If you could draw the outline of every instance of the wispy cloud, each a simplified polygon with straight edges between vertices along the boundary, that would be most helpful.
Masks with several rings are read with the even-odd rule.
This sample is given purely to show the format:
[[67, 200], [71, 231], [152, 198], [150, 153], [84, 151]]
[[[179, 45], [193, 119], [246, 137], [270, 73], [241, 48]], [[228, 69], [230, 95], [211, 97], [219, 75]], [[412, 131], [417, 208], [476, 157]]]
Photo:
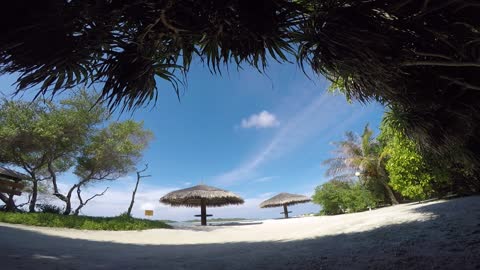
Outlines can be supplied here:
[[275, 178], [274, 176], [265, 176], [267, 177], [262, 177], [253, 179], [251, 182], [268, 182]]
[[264, 110], [257, 114], [254, 114], [248, 117], [241, 120], [241, 127], [244, 128], [267, 128], [276, 127], [280, 125], [280, 123], [275, 115], [265, 110]]
[[[261, 166], [270, 161], [281, 157], [291, 152], [300, 146], [304, 144], [313, 137], [323, 134], [334, 134], [339, 129], [343, 129], [345, 124], [351, 122], [351, 119], [356, 119], [362, 112], [357, 112], [353, 109], [349, 109], [344, 106], [354, 107], [348, 104], [340, 97], [335, 97], [325, 93], [309, 98], [309, 103], [303, 104], [301, 109], [294, 113], [290, 111], [285, 113], [293, 115], [290, 118], [285, 120], [282, 126], [267, 143], [260, 147], [257, 152], [239, 166], [221, 174], [214, 178], [216, 182], [225, 185], [233, 184], [238, 181], [245, 181], [259, 176], [257, 171]], [[342, 119], [343, 123], [338, 120]]]
[[265, 192], [267, 193], [263, 193], [259, 195], [259, 198], [268, 198], [274, 195], [274, 193], [272, 192]]

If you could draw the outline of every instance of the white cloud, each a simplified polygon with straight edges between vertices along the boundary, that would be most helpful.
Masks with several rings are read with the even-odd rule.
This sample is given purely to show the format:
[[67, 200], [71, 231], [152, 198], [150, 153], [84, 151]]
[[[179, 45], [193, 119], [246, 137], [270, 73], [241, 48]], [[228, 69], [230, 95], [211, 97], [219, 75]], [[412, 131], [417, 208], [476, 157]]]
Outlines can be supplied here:
[[264, 110], [260, 112], [261, 113], [251, 115], [246, 119], [242, 119], [241, 123], [241, 127], [244, 128], [269, 128], [279, 126], [280, 124], [275, 115], [265, 110]]
[[263, 198], [268, 198], [273, 196], [275, 194], [272, 192], [268, 192], [264, 193], [260, 194], [260, 196], [258, 197]]

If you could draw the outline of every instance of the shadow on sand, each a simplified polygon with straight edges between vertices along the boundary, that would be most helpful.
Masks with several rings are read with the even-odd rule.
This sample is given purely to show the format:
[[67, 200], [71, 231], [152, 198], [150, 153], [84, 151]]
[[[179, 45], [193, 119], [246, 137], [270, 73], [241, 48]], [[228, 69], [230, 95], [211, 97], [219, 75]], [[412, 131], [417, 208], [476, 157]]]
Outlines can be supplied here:
[[420, 207], [416, 211], [431, 213], [436, 217], [426, 221], [406, 223], [376, 228], [365, 232], [336, 235], [298, 241], [278, 242], [251, 242], [216, 244], [176, 245], [139, 245], [89, 241], [56, 237], [9, 227], [0, 226], [0, 266], [1, 270], [16, 269], [180, 269], [345, 269], [480, 269], [480, 196], [450, 200], [446, 202]]

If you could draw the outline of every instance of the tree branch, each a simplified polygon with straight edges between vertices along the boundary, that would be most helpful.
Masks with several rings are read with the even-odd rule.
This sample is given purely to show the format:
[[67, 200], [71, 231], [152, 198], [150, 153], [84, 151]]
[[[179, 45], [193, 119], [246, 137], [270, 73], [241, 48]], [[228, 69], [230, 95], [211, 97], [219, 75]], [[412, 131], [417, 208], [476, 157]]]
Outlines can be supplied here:
[[441, 58], [447, 60], [453, 60], [453, 59], [447, 56], [441, 54], [427, 53], [422, 52], [414, 51], [415, 54], [420, 56], [433, 57]]
[[464, 81], [461, 81], [457, 79], [445, 76], [441, 76], [439, 77], [450, 81], [455, 84], [462, 86], [465, 88], [475, 90], [480, 91], [480, 87], [478, 86], [473, 85], [468, 83]]
[[413, 62], [407, 62], [403, 63], [403, 66], [434, 66], [453, 67], [479, 67], [480, 69], [480, 63], [478, 62], [443, 62], [425, 61], [417, 61]]
[[132, 198], [128, 209], [127, 211], [127, 215], [130, 216], [131, 216], [131, 211], [132, 211], [135, 200], [135, 197], [139, 183], [141, 179], [142, 178], [151, 177], [151, 175], [141, 175], [141, 173], [145, 172], [148, 168], [148, 164], [145, 164], [145, 168], [142, 170], [136, 172], [137, 174], [137, 179], [135, 187], [132, 194]]
[[109, 188], [108, 186], [102, 193], [96, 194], [86, 200], [83, 204], [84, 205], [86, 205], [88, 202], [96, 197], [103, 196]]
[[100, 193], [96, 194], [89, 198], [85, 201], [84, 202], [81, 196], [81, 186], [78, 186], [77, 191], [77, 195], [80, 203], [78, 207], [75, 209], [74, 214], [74, 215], [78, 215], [80, 211], [88, 202], [97, 197], [102, 196], [104, 195], [109, 188], [108, 186], [102, 193]]

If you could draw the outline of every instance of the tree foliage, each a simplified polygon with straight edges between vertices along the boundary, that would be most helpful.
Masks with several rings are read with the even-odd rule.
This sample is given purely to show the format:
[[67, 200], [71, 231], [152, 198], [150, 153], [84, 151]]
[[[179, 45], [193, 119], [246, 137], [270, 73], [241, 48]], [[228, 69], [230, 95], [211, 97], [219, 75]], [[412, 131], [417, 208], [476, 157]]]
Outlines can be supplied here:
[[[386, 167], [390, 180], [389, 184], [404, 197], [417, 200], [429, 198], [448, 187], [450, 183], [449, 176], [446, 169], [437, 167], [441, 163], [434, 164], [430, 163], [426, 154], [421, 152], [415, 142], [405, 136], [402, 132], [391, 125], [391, 118], [386, 118], [382, 121], [381, 128], [381, 132], [379, 139], [383, 145], [383, 151], [388, 157], [386, 163]], [[392, 111], [386, 114], [391, 115]]]
[[[335, 157], [325, 161], [324, 164], [328, 165], [327, 175], [333, 177], [333, 179], [317, 188], [314, 197], [314, 202], [322, 204], [325, 214], [336, 214], [343, 213], [349, 202], [359, 206], [358, 210], [366, 209], [363, 202], [373, 200], [378, 203], [385, 203], [383, 195], [388, 194], [388, 187], [399, 193], [403, 199], [422, 200], [436, 196], [441, 196], [452, 190], [452, 176], [447, 168], [443, 167], [443, 162], [426, 153], [420, 151], [416, 143], [407, 137], [392, 121], [395, 117], [394, 112], [387, 111], [380, 127], [381, 133], [377, 138], [373, 138], [373, 131], [366, 126], [361, 136], [357, 136], [354, 132], [347, 132], [344, 141], [336, 142]], [[348, 206], [353, 210], [356, 206]], [[355, 176], [358, 176], [358, 181], [355, 181]]]
[[[130, 120], [108, 124], [108, 114], [106, 108], [101, 106], [96, 106], [97, 97], [84, 91], [78, 91], [75, 95], [66, 98], [57, 103], [46, 100], [38, 100], [32, 103], [21, 101], [12, 101], [4, 100], [0, 106], [0, 161], [5, 164], [22, 168], [30, 177], [32, 194], [29, 207], [31, 212], [35, 211], [37, 196], [42, 180], [52, 184], [53, 195], [66, 203], [65, 211], [67, 215], [71, 210], [71, 197], [74, 190], [96, 181], [113, 180], [134, 170], [135, 165], [152, 136], [151, 132], [143, 128], [143, 123]], [[65, 196], [58, 188], [58, 176], [72, 168], [79, 180], [68, 191]]]
[[391, 129], [391, 128], [383, 126], [382, 131], [382, 135], [385, 141], [385, 150], [389, 157], [388, 161], [386, 163], [386, 168], [389, 174], [390, 184], [394, 189], [402, 194], [402, 196], [413, 199], [425, 199], [430, 196], [433, 191], [432, 185], [433, 177], [429, 172], [422, 157], [417, 151], [415, 143], [404, 136], [399, 132]]
[[439, 157], [448, 157], [460, 171], [466, 171], [478, 181], [480, 174], [480, 109], [477, 102], [480, 98], [479, 54], [480, 46], [480, 7], [476, 1], [452, 0], [413, 1], [409, 0], [372, 0], [368, 1], [348, 0], [234, 0], [230, 1], [156, 0], [123, 1], [119, 0], [60, 0], [38, 1], [19, 0], [5, 2], [0, 14], [0, 73], [18, 74], [17, 90], [38, 89], [38, 94], [55, 93], [88, 83], [102, 83], [101, 100], [106, 100], [111, 107], [135, 108], [158, 98], [155, 78], [171, 82], [177, 94], [195, 56], [213, 72], [220, 72], [223, 67], [249, 65], [263, 71], [270, 59], [285, 62], [294, 57], [299, 65], [324, 75], [334, 82], [342, 82], [347, 97], [364, 102], [375, 100], [387, 105], [394, 105], [402, 117], [406, 135]]
[[360, 179], [367, 185], [371, 187], [380, 188], [386, 196], [385, 201], [388, 203], [397, 204], [398, 202], [388, 183], [389, 179], [385, 169], [385, 161], [381, 146], [377, 140], [373, 136], [373, 131], [366, 125], [361, 137], [350, 131], [345, 133], [345, 140], [334, 142], [336, 148], [334, 152], [335, 157], [326, 160], [322, 163], [328, 166], [326, 173], [327, 176], [331, 177], [335, 180], [348, 181], [354, 179], [357, 172], [361, 175]]
[[292, 51], [288, 42], [289, 28], [293, 27], [298, 19], [299, 13], [293, 2], [281, 0], [265, 0], [259, 5], [257, 1], [249, 0], [219, 1], [215, 0], [201, 1], [144, 0], [134, 1], [79, 1], [51, 0], [40, 4], [25, 0], [8, 3], [1, 15], [0, 21], [4, 27], [0, 34], [0, 72], [19, 72], [18, 89], [25, 89], [36, 85], [40, 86], [40, 93], [55, 92], [84, 83], [103, 82], [102, 96], [112, 106], [136, 107], [157, 98], [155, 77], [169, 81], [178, 93], [183, 74], [187, 72], [195, 55], [205, 62], [213, 72], [219, 72], [222, 65], [232, 62], [238, 66], [244, 63], [262, 70], [266, 65], [268, 57], [286, 61], [285, 52]]
[[370, 208], [374, 208], [377, 203], [372, 193], [366, 189], [359, 183], [348, 182], [344, 181], [332, 180], [317, 187], [312, 198], [313, 202], [322, 205], [322, 213], [329, 215], [341, 214], [349, 212], [356, 212], [363, 211]]
[[54, 110], [52, 103], [38, 101], [33, 103], [18, 101], [9, 101], [4, 99], [0, 106], [0, 161], [7, 165], [20, 167], [29, 175], [31, 184], [29, 187], [32, 191], [30, 201], [29, 209], [32, 213], [35, 209], [40, 182], [48, 179], [48, 173], [46, 169], [49, 160], [53, 159], [52, 149], [56, 143], [63, 141], [69, 143], [68, 139], [63, 138], [62, 134], [68, 133], [68, 128], [58, 124], [55, 120], [50, 117], [50, 113]]
[[[71, 200], [73, 192], [77, 189], [77, 196], [81, 204], [74, 214], [78, 214], [80, 209], [86, 205], [90, 200], [83, 201], [81, 197], [81, 188], [101, 181], [115, 180], [135, 170], [135, 165], [141, 157], [144, 150], [152, 137], [152, 133], [143, 128], [143, 122], [136, 122], [132, 120], [128, 120], [123, 122], [113, 122], [104, 128], [98, 129], [91, 133], [86, 142], [82, 144], [79, 153], [76, 157], [74, 165], [74, 174], [78, 177], [78, 181], [70, 188], [65, 196], [57, 193], [57, 197], [66, 203], [64, 214], [70, 214], [71, 210]], [[56, 173], [51, 171], [52, 176]]]
[[137, 122], [132, 120], [128, 120], [123, 122], [114, 122], [105, 128], [101, 129], [94, 133], [87, 144], [83, 146], [79, 156], [77, 157], [77, 161], [74, 172], [80, 179], [89, 181], [111, 179], [115, 179], [129, 172], [133, 171], [142, 154], [142, 153], [152, 136], [151, 132], [143, 129], [143, 122]]

